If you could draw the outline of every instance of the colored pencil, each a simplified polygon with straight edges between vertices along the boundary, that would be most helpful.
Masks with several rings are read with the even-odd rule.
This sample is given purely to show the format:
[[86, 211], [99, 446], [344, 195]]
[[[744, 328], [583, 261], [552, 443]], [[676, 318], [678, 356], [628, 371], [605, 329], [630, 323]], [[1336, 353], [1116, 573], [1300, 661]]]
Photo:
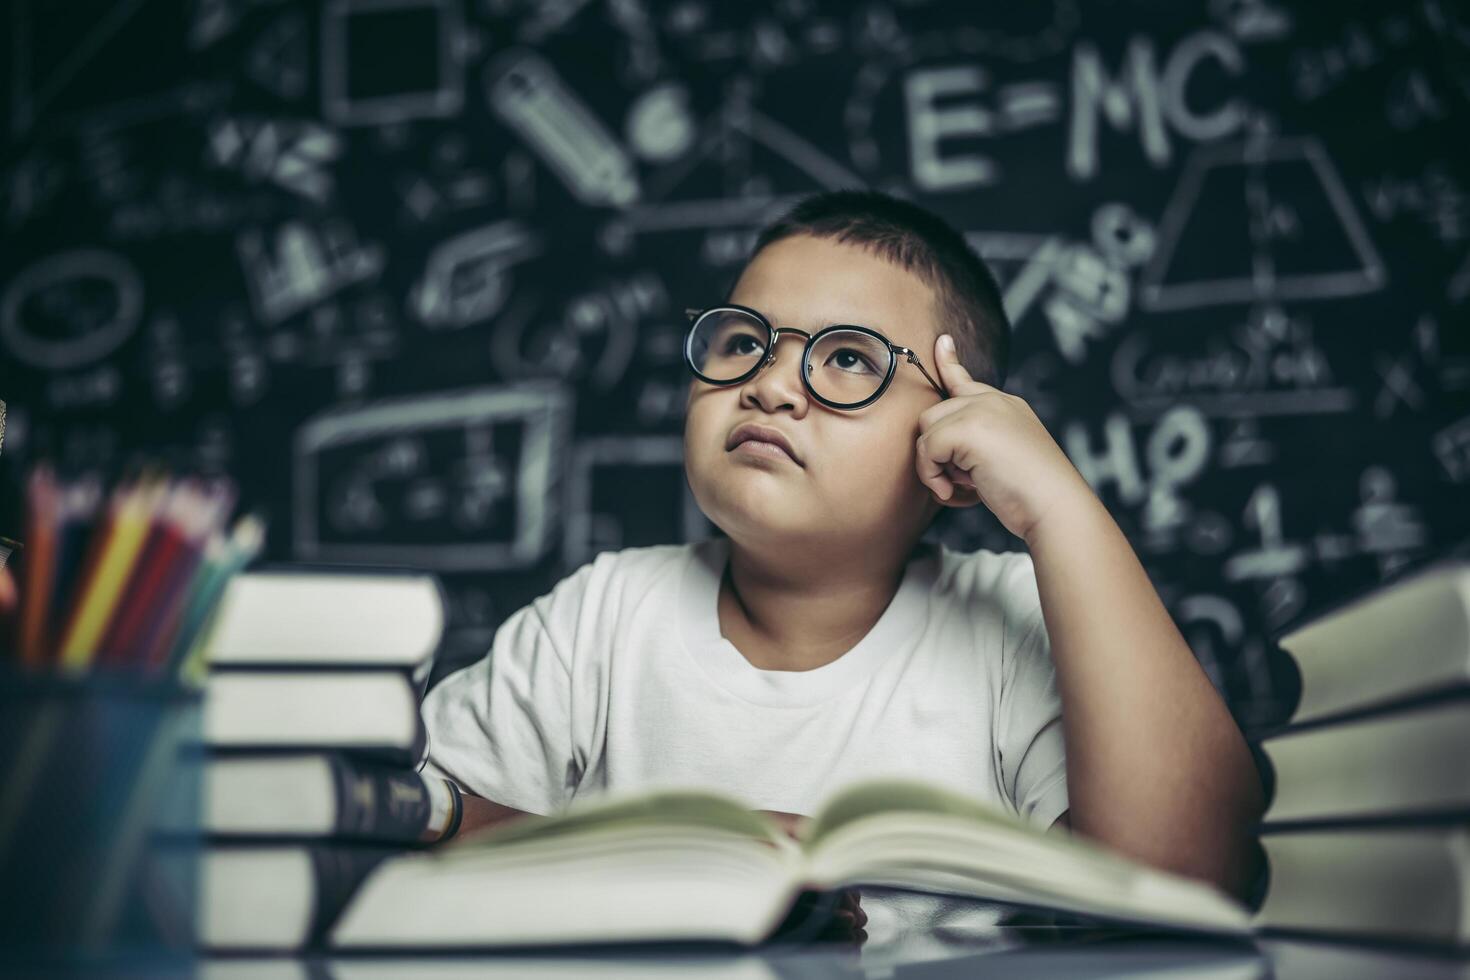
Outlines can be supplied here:
[[63, 669], [73, 671], [88, 668], [96, 655], [103, 631], [111, 616], [168, 489], [168, 483], [155, 475], [142, 478], [136, 487], [126, 492], [125, 498], [119, 505], [98, 561], [80, 596], [59, 653], [59, 662]]
[[55, 578], [46, 618], [47, 660], [54, 659], [54, 647], [62, 632], [67, 612], [86, 563], [89, 543], [99, 519], [99, 513], [106, 498], [102, 482], [96, 474], [89, 474], [65, 485], [61, 492]]
[[54, 473], [49, 466], [40, 465], [33, 470], [28, 480], [27, 497], [27, 546], [24, 550], [19, 637], [18, 647], [22, 663], [32, 669], [43, 667], [48, 658], [49, 642], [47, 612], [55, 583], [56, 532], [58, 491]]
[[259, 552], [264, 542], [264, 523], [257, 515], [247, 514], [238, 520], [224, 549], [199, 583], [198, 593], [191, 597], [189, 612], [170, 653], [169, 664], [184, 680], [202, 680], [206, 667], [204, 654], [211, 618], [231, 577], [249, 564]]
[[185, 480], [171, 486], [151, 527], [110, 619], [99, 637], [96, 664], [111, 666], [123, 664], [138, 641], [171, 568], [184, 559], [188, 546], [188, 525], [195, 510], [196, 487], [193, 481]]
[[179, 560], [172, 564], [162, 585], [158, 602], [150, 609], [142, 635], [128, 655], [131, 662], [155, 671], [167, 667], [167, 654], [170, 642], [182, 618], [192, 584], [203, 560], [208, 540], [221, 537], [219, 528], [234, 505], [234, 487], [225, 483], [219, 483], [206, 490], [195, 503], [185, 529], [185, 549]]

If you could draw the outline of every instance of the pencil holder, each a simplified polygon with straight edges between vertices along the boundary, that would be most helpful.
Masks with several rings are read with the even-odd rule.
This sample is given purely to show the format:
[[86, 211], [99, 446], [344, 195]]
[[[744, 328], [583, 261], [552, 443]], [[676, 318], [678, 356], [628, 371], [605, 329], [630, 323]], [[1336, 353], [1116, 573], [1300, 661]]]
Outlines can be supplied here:
[[[198, 871], [199, 775], [198, 754], [180, 750], [200, 737], [200, 691], [171, 680], [146, 680], [130, 674], [102, 672], [73, 677], [21, 673], [8, 669], [0, 674], [0, 957], [12, 964], [143, 962], [187, 961], [193, 940]], [[165, 840], [157, 833], [160, 827], [171, 828]]]

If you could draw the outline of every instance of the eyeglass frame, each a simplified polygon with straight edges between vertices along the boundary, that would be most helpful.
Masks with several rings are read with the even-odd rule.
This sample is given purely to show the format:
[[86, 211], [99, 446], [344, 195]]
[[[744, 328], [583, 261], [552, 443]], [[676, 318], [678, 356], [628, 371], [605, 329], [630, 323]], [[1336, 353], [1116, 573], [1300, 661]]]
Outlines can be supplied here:
[[[832, 324], [812, 334], [792, 327], [777, 328], [759, 311], [739, 304], [728, 303], [703, 309], [686, 308], [684, 312], [690, 323], [683, 347], [686, 367], [700, 380], [713, 386], [727, 387], [744, 383], [776, 359], [777, 344], [782, 333], [792, 333], [806, 338], [800, 364], [805, 365], [812, 349], [823, 336], [836, 331], [856, 331], [871, 336], [886, 346], [891, 355], [886, 376], [872, 395], [857, 403], [839, 403], [828, 400], [816, 392], [804, 370], [798, 372], [808, 393], [819, 402], [831, 408], [844, 411], [855, 411], [873, 403], [885, 393], [895, 376], [901, 357], [913, 364], [944, 400], [950, 397], [946, 390], [930, 376], [913, 350], [893, 343], [876, 330], [856, 324]], [[694, 367], [691, 347], [695, 326], [705, 315], [726, 310], [739, 312], [753, 317], [767, 329], [770, 338], [765, 357], [739, 376], [726, 381], [711, 380]]]

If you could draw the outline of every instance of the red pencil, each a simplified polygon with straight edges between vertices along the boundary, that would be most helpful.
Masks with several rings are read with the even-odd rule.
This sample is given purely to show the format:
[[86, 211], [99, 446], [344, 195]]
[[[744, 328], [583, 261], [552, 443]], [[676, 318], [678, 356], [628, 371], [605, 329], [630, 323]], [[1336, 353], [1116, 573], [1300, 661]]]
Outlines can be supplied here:
[[32, 471], [27, 487], [27, 536], [21, 580], [21, 606], [18, 647], [22, 663], [32, 669], [39, 669], [46, 664], [51, 639], [47, 634], [47, 613], [55, 576], [56, 528], [58, 491], [54, 474], [48, 465], [40, 464]]
[[220, 480], [208, 489], [207, 496], [200, 497], [192, 511], [186, 530], [184, 550], [169, 572], [138, 641], [129, 653], [129, 661], [152, 669], [165, 667], [168, 643], [177, 627], [193, 581], [211, 537], [218, 537], [222, 526], [234, 504], [235, 496], [233, 485]]
[[168, 581], [178, 563], [187, 560], [202, 504], [196, 481], [184, 480], [174, 485], [155, 519], [113, 616], [101, 636], [98, 662], [112, 667], [135, 664], [138, 648], [157, 609], [166, 598]]

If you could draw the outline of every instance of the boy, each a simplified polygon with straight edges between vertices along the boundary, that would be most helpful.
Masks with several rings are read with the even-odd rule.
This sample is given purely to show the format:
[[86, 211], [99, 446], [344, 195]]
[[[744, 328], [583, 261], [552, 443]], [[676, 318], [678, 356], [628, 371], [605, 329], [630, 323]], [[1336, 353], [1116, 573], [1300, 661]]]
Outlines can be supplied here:
[[[1262, 808], [1262, 790], [1245, 742], [1108, 513], [1024, 401], [1001, 391], [1010, 332], [992, 275], [955, 230], [924, 209], [875, 192], [841, 191], [808, 198], [764, 232], [725, 304], [696, 318], [685, 345], [691, 380], [685, 427], [685, 469], [695, 500], [726, 538], [601, 554], [503, 623], [486, 658], [447, 678], [424, 699], [430, 768], [466, 790], [465, 829], [521, 812], [551, 813], [579, 796], [662, 784], [720, 788], [759, 809], [801, 816], [847, 780], [883, 774], [919, 775], [987, 799], [1043, 827], [1067, 827], [1145, 862], [1209, 880], [1241, 896], [1255, 871], [1251, 829]], [[963, 554], [919, 541], [940, 508], [986, 505], [1028, 552]], [[918, 907], [893, 903], [893, 917]]]

